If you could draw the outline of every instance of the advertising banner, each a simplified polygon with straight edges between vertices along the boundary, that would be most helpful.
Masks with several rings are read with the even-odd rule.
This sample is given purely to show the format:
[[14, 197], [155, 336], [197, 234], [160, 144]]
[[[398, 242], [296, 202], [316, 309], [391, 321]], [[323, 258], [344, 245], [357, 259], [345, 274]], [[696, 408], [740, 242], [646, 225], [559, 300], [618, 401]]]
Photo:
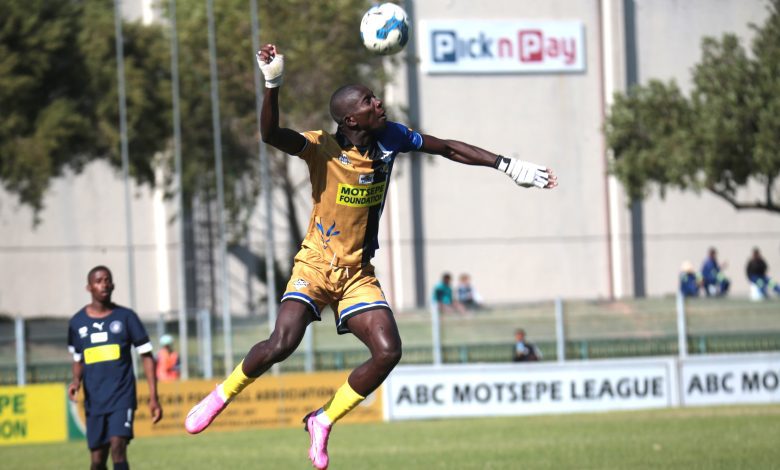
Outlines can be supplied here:
[[41, 385], [29, 385], [22, 387], [0, 387], [0, 445], [29, 443], [60, 442], [67, 440], [66, 413], [66, 388], [61, 384], [43, 384]]
[[676, 404], [676, 384], [673, 359], [621, 361], [589, 361], [585, 363], [568, 365], [537, 363], [533, 364], [444, 366], [440, 367], [399, 367], [391, 375], [385, 386], [386, 412], [389, 420], [452, 417], [518, 415], [669, 407]]
[[[347, 378], [348, 372], [320, 372], [308, 374], [263, 375], [236, 397], [211, 425], [206, 432], [255, 428], [302, 426], [302, 418], [308, 413], [320, 407], [328, 401]], [[158, 383], [159, 400], [164, 412], [164, 420], [152, 425], [148, 406], [148, 386], [144, 380], [137, 383], [138, 407], [135, 417], [134, 430], [136, 437], [160, 435], [186, 434], [183, 423], [188, 411], [211, 391], [221, 379], [208, 380], [195, 380]], [[380, 389], [365, 400], [340, 422], [377, 422], [383, 420], [383, 410]], [[83, 401], [79, 400], [79, 419], [83, 423], [84, 418]]]
[[500, 20], [469, 19], [465, 20], [420, 20], [420, 66], [422, 71], [428, 73], [542, 73], [583, 72], [586, 68], [584, 24], [580, 21], [545, 21], [516, 19]]
[[780, 403], [780, 354], [751, 354], [749, 355], [711, 355], [689, 358], [681, 361], [681, 400], [683, 405], [745, 404], [756, 403]]

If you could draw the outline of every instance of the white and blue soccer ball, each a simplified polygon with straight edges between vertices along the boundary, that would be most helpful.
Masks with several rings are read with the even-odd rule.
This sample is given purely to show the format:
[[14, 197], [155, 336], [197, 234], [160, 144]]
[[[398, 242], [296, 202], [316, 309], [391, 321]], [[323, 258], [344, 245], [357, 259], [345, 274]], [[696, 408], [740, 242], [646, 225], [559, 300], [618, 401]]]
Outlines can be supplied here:
[[404, 48], [408, 40], [409, 29], [407, 15], [403, 8], [393, 3], [385, 3], [372, 6], [363, 16], [360, 27], [361, 37], [365, 47], [376, 54], [385, 55], [395, 54]]

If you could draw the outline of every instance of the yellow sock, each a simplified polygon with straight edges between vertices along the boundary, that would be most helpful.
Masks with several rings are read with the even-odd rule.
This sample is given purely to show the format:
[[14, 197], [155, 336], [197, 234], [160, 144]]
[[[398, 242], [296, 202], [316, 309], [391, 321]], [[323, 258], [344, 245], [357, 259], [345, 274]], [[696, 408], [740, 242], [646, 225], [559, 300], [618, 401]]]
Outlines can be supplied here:
[[330, 401], [323, 406], [324, 414], [330, 419], [331, 423], [334, 423], [343, 417], [366, 398], [354, 391], [347, 381], [337, 391]]
[[228, 400], [239, 394], [244, 388], [253, 382], [256, 378], [246, 376], [242, 370], [243, 360], [235, 368], [233, 371], [221, 385], [223, 396], [224, 399]]

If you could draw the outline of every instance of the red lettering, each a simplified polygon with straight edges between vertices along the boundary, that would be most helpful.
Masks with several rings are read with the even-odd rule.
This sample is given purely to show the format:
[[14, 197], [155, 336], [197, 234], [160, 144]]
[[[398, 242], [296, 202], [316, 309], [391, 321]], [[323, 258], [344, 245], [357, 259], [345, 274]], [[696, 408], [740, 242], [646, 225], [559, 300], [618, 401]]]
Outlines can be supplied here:
[[521, 30], [518, 32], [519, 52], [519, 57], [521, 62], [539, 62], [543, 61], [543, 35], [541, 31], [537, 30]]
[[[551, 37], [545, 38], [541, 30], [520, 30], [518, 33], [518, 41], [519, 61], [528, 63], [533, 62], [543, 62], [547, 59], [563, 60], [566, 65], [573, 65], [576, 61], [576, 38], [559, 38]], [[511, 55], [512, 49], [511, 43], [506, 39], [503, 38], [498, 41], [498, 47], [499, 57], [504, 57], [507, 52]]]

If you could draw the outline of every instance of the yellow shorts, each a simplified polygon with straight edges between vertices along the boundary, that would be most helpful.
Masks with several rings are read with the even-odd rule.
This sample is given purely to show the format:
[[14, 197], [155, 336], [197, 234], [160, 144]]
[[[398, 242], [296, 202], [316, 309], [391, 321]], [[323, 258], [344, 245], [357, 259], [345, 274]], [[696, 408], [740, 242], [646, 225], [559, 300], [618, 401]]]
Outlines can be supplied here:
[[373, 265], [343, 267], [331, 265], [330, 261], [325, 261], [317, 251], [304, 246], [296, 255], [291, 277], [281, 301], [295, 300], [309, 305], [315, 313], [317, 320], [321, 320], [321, 312], [324, 307], [330, 305], [335, 314], [336, 325], [338, 334], [348, 333], [349, 329], [346, 324], [348, 319], [363, 312], [378, 308], [390, 309], [379, 282], [376, 278]]

